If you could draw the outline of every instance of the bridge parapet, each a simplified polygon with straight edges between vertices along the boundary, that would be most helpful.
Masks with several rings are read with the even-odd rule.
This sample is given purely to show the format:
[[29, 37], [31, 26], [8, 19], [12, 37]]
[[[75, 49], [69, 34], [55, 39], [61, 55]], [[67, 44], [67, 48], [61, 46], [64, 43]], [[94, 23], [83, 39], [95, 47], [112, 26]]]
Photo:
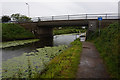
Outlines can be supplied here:
[[100, 16], [104, 19], [118, 19], [119, 18], [118, 13], [107, 13], [103, 14], [81, 14], [71, 15], [67, 15], [53, 16], [39, 17], [37, 17], [33, 18], [34, 23], [35, 22], [40, 21], [50, 21], [63, 20], [74, 20], [87, 19], [98, 19], [99, 15]]

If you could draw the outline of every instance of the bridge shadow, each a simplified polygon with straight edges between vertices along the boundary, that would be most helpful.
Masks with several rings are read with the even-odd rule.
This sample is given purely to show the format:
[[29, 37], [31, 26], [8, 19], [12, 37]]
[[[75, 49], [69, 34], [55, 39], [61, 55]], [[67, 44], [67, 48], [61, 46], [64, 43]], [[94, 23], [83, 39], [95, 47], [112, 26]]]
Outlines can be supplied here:
[[32, 45], [38, 48], [48, 46], [52, 47], [53, 45], [53, 36], [48, 36], [44, 37], [39, 37], [40, 41], [37, 42]]

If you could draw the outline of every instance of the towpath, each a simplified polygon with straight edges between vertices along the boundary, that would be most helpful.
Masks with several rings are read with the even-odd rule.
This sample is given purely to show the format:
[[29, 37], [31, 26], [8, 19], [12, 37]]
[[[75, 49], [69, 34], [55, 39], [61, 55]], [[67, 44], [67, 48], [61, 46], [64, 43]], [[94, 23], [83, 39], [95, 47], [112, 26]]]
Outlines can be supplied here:
[[103, 63], [102, 59], [100, 57], [99, 53], [93, 44], [89, 42], [83, 42], [83, 50], [82, 50], [80, 62], [77, 74], [77, 79], [82, 78], [109, 78], [109, 76]]

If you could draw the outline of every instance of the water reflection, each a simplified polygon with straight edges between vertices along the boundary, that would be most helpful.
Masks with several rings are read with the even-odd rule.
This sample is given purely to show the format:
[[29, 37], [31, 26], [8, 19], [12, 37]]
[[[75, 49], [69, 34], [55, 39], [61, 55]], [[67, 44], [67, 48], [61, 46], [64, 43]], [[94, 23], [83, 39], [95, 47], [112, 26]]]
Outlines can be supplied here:
[[86, 38], [84, 37], [80, 37], [80, 41], [83, 42], [84, 42]]
[[71, 42], [72, 42], [77, 38], [80, 36], [77, 34], [68, 34], [66, 35], [58, 35], [54, 36], [54, 40], [52, 41], [54, 41], [53, 45], [55, 46], [62, 45], [68, 45], [69, 46]]
[[36, 49], [37, 48], [42, 48], [46, 46], [53, 46], [53, 37], [49, 36], [51, 37], [44, 37], [40, 38], [40, 41], [28, 44], [24, 45], [17, 46], [13, 47], [10, 47], [2, 49], [2, 60], [4, 61], [8, 59], [10, 59], [14, 57], [22, 55], [24, 53], [28, 53]]

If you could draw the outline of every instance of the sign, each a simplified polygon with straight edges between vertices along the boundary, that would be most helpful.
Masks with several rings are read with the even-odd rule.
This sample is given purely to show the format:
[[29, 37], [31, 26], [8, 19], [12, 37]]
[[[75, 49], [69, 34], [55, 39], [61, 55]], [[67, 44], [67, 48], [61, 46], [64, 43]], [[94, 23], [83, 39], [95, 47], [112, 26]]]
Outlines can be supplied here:
[[97, 20], [102, 21], [102, 17], [101, 16], [97, 18], [99, 19]]
[[101, 15], [99, 18], [98, 16], [99, 24], [99, 37], [100, 35], [100, 28], [102, 19]]

